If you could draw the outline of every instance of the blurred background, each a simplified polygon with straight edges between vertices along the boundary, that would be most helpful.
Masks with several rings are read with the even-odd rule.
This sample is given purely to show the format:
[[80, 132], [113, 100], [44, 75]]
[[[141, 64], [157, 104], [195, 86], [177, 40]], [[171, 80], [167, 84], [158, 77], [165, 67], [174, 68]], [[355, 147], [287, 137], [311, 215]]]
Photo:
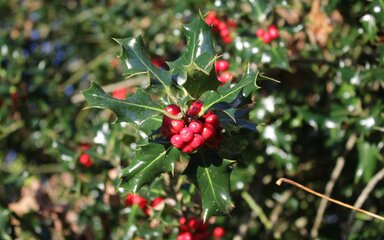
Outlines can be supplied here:
[[[216, 51], [230, 66], [227, 72], [238, 80], [249, 62], [267, 76], [274, 78], [282, 82], [262, 81], [250, 113], [250, 119], [258, 124], [257, 132], [249, 135], [250, 142], [240, 138], [238, 143], [244, 145], [243, 159], [237, 164], [231, 176], [231, 186], [235, 207], [230, 216], [215, 217], [209, 221], [210, 232], [218, 225], [225, 230], [225, 236], [212, 235], [216, 239], [295, 239], [309, 238], [332, 239], [382, 239], [384, 232], [383, 223], [333, 204], [328, 206], [318, 198], [287, 185], [278, 188], [274, 182], [280, 177], [288, 177], [337, 199], [379, 214], [384, 215], [384, 172], [383, 168], [384, 140], [384, 2], [380, 0], [364, 1], [315, 0], [269, 1], [256, 0], [224, 1], [187, 0], [183, 1], [107, 0], [70, 0], [66, 1], [20, 0], [0, 1], [0, 239], [174, 239], [178, 235], [180, 211], [187, 207], [196, 208], [198, 195], [181, 174], [176, 180], [180, 190], [174, 197], [167, 196], [164, 188], [167, 177], [159, 179], [140, 194], [149, 201], [161, 196], [166, 203], [150, 215], [143, 212], [132, 215], [132, 207], [116, 189], [120, 169], [132, 161], [136, 138], [133, 130], [124, 124], [112, 124], [114, 117], [110, 111], [82, 110], [87, 106], [80, 93], [94, 81], [104, 86], [107, 91], [117, 98], [124, 98], [146, 80], [141, 77], [125, 79], [120, 61], [117, 57], [120, 50], [113, 38], [131, 37], [142, 33], [153, 63], [159, 67], [167, 67], [165, 62], [176, 59], [183, 51], [186, 45], [181, 26], [202, 15], [214, 14], [220, 25], [213, 31]], [[275, 39], [266, 39], [256, 32], [261, 29], [267, 30], [273, 25], [279, 32]], [[180, 203], [181, 195], [186, 201]]]

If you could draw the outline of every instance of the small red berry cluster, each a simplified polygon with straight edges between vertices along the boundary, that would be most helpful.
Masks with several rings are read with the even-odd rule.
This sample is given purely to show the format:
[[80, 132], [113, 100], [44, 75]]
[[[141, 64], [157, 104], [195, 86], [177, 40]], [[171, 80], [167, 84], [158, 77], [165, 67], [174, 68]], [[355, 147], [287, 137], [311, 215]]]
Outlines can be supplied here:
[[[216, 114], [210, 111], [198, 118], [198, 116], [203, 106], [203, 102], [197, 100], [192, 103], [185, 116], [181, 119], [173, 119], [164, 115], [160, 131], [162, 136], [166, 139], [170, 139], [170, 144], [186, 153], [190, 153], [203, 146], [207, 147], [209, 149], [218, 149], [220, 141], [222, 140], [222, 135], [219, 127], [220, 123], [219, 119]], [[171, 104], [165, 108], [165, 111], [171, 115], [178, 116], [181, 112], [180, 108], [175, 104]]]
[[209, 228], [208, 224], [205, 223], [204, 224], [202, 220], [198, 219], [192, 217], [192, 218], [188, 219], [184, 217], [179, 218], [180, 231], [176, 239], [179, 240], [201, 240], [210, 239], [210, 235]]
[[125, 201], [125, 205], [128, 207], [129, 207], [136, 204], [145, 214], [145, 215], [150, 216], [151, 214], [152, 209], [157, 209], [155, 208], [165, 201], [164, 200], [162, 197], [157, 197], [152, 200], [148, 206], [148, 200], [138, 194], [134, 194], [130, 193], [132, 194], [128, 194]]
[[230, 72], [226, 70], [228, 70], [230, 66], [228, 61], [224, 60], [217, 60], [215, 66], [216, 73], [218, 76], [218, 81], [219, 81], [223, 84], [227, 83], [228, 82], [232, 82], [233, 80], [233, 74]]
[[88, 150], [92, 147], [91, 146], [90, 144], [81, 144], [80, 147], [80, 149], [83, 153], [80, 155], [79, 160], [80, 164], [84, 166], [85, 168], [89, 168], [93, 166], [93, 162], [90, 155], [87, 153], [84, 152]]
[[265, 29], [259, 28], [256, 32], [256, 36], [261, 38], [264, 43], [271, 43], [271, 42], [279, 37], [279, 31], [276, 26], [272, 24], [268, 27], [268, 31], [263, 30]]
[[[180, 231], [176, 239], [179, 240], [202, 240], [211, 239], [211, 235], [209, 231], [209, 225], [201, 220], [193, 217], [188, 219], [182, 216], [179, 220], [180, 230], [179, 228]], [[213, 239], [217, 240], [222, 238], [225, 234], [225, 232], [224, 228], [220, 227], [215, 227], [212, 233]]]
[[225, 44], [228, 44], [232, 42], [232, 38], [230, 32], [230, 28], [234, 28], [236, 27], [236, 23], [232, 20], [228, 20], [227, 22], [219, 19], [216, 14], [217, 13], [211, 12], [209, 12], [206, 17], [205, 20], [206, 23], [213, 26], [213, 30], [214, 32], [218, 32], [222, 40]]

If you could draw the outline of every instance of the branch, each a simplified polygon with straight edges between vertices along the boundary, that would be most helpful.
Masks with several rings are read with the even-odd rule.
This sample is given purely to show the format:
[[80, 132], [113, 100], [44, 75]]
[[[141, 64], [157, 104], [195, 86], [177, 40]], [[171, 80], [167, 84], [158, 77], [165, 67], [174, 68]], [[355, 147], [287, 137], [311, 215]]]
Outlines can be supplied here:
[[[336, 165], [331, 175], [331, 179], [327, 182], [325, 190], [325, 194], [326, 196], [330, 196], [333, 190], [335, 184], [338, 179], [343, 168], [345, 163], [345, 158], [340, 156], [337, 160]], [[327, 201], [326, 199], [322, 199], [318, 208], [314, 223], [313, 225], [310, 233], [312, 238], [314, 238], [314, 239], [318, 237], [318, 233], [327, 205]]]
[[[361, 208], [361, 207], [375, 187], [378, 183], [380, 181], [384, 178], [384, 168], [383, 168], [370, 179], [370, 180], [357, 199], [354, 205], [355, 208]], [[351, 212], [351, 213], [348, 220], [347, 227], [346, 235], [348, 236], [352, 231], [351, 227], [354, 219], [355, 212]]]
[[[354, 146], [357, 138], [356, 135], [352, 134], [348, 139], [346, 143], [345, 148], [346, 149], [343, 155], [338, 158], [337, 159], [336, 165], [333, 171], [332, 172], [330, 180], [327, 182], [325, 190], [325, 194], [326, 196], [330, 196], [333, 190], [335, 184], [338, 179], [345, 164], [345, 157], [347, 154]], [[324, 199], [322, 199], [318, 208], [315, 220], [310, 233], [312, 238], [317, 238], [318, 234], [318, 231], [321, 225], [322, 221], [327, 205], [327, 201]]]
[[[148, 83], [148, 79], [145, 77], [137, 77], [133, 78], [130, 78], [123, 81], [107, 85], [102, 87], [105, 92], [107, 93], [114, 92], [112, 91], [122, 88], [126, 88], [141, 85], [145, 85]], [[84, 94], [78, 93], [71, 97], [71, 102], [75, 104], [75, 103], [79, 103], [85, 100], [85, 99], [83, 95]]]
[[353, 206], [342, 202], [329, 197], [317, 192], [298, 183], [289, 179], [285, 178], [281, 178], [276, 181], [276, 184], [279, 186], [284, 182], [288, 183], [297, 187], [301, 189], [326, 200], [337, 204], [342, 206], [346, 208], [348, 208], [370, 216], [379, 220], [384, 221], [384, 217], [378, 215], [362, 209], [358, 208], [356, 208]]

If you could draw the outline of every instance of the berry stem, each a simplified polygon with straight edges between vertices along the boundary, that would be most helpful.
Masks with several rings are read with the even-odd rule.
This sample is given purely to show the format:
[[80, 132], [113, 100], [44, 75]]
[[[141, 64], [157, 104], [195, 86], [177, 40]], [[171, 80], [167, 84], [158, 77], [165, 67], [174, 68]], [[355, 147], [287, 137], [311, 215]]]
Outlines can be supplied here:
[[288, 183], [297, 187], [312, 194], [324, 199], [342, 206], [359, 212], [370, 216], [379, 220], [384, 221], [384, 217], [378, 215], [370, 212], [353, 206], [340, 201], [334, 199], [322, 194], [317, 192], [298, 183], [292, 180], [285, 178], [281, 178], [276, 181], [276, 183], [279, 187], [283, 182]]

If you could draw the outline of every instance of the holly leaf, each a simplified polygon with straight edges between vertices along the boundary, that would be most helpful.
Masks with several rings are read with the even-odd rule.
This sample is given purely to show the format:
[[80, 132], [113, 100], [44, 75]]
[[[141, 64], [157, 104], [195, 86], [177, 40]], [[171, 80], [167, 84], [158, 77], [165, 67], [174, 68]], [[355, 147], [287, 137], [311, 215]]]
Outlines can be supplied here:
[[125, 100], [116, 99], [109, 95], [96, 83], [92, 81], [91, 87], [81, 92], [89, 104], [88, 108], [107, 108], [113, 111], [117, 117], [115, 122], [132, 122], [139, 126], [148, 119], [156, 115], [162, 114], [164, 110], [161, 106], [151, 100], [149, 95], [143, 89], [138, 89], [136, 93], [132, 95]]
[[121, 52], [119, 58], [123, 61], [125, 68], [124, 74], [128, 75], [128, 78], [138, 74], [148, 74], [151, 80], [159, 82], [168, 92], [172, 81], [171, 76], [171, 72], [158, 68], [154, 65], [152, 63], [144, 46], [143, 40], [140, 34], [139, 36], [136, 37], [119, 39], [114, 39], [121, 47]]
[[[187, 45], [186, 49], [180, 57], [176, 60], [172, 62], [167, 62], [173, 72], [172, 73], [176, 80], [179, 85], [184, 85], [187, 80], [187, 75], [195, 75], [190, 73], [191, 67], [195, 68], [199, 71], [207, 75], [209, 75], [212, 69], [216, 54], [213, 47], [213, 42], [212, 38], [211, 27], [207, 25], [202, 17], [201, 17], [189, 24], [184, 26], [182, 30], [186, 37], [187, 41]], [[192, 77], [193, 84], [200, 79], [196, 77], [194, 78]], [[204, 83], [203, 79], [200, 81]]]
[[288, 57], [288, 53], [286, 48], [278, 47], [273, 47], [271, 50], [271, 59], [270, 64], [271, 66], [287, 70], [288, 71], [292, 71], [292, 69], [290, 67]]
[[216, 104], [223, 103], [230, 103], [237, 99], [239, 94], [241, 93], [243, 97], [248, 97], [252, 93], [259, 89], [256, 82], [258, 78], [258, 72], [251, 71], [248, 66], [247, 72], [243, 76], [241, 80], [233, 86], [227, 84], [218, 87], [217, 91], [213, 91], [213, 90], [205, 92], [200, 98], [201, 101], [204, 102], [203, 112], [205, 112]]
[[137, 150], [134, 158], [131, 164], [127, 167], [122, 170], [121, 175], [121, 179], [120, 186], [130, 192], [136, 193], [144, 185], [152, 183], [161, 173], [170, 172], [174, 172], [175, 163], [179, 157], [180, 152], [177, 148], [172, 148], [169, 150], [165, 150], [164, 146], [160, 144], [151, 143], [141, 147]]
[[256, 17], [256, 19], [260, 22], [264, 22], [266, 19], [269, 13], [270, 12], [271, 12], [273, 4], [271, 3], [268, 4], [268, 1], [262, 0], [248, 0], [252, 8], [252, 13], [254, 13], [249, 15], [252, 17]]
[[216, 215], [228, 214], [233, 207], [230, 194], [230, 174], [232, 170], [230, 166], [235, 162], [233, 161], [220, 158], [218, 154], [215, 152], [208, 155], [202, 155], [207, 153], [191, 155], [191, 158], [185, 172], [188, 177], [199, 190], [201, 194], [202, 202], [203, 218], [205, 222], [209, 216]]
[[[220, 85], [220, 83], [217, 79], [217, 76], [213, 67], [209, 75], [203, 72], [198, 69], [191, 69], [189, 70], [190, 76], [189, 74], [188, 79], [183, 86], [193, 98], [198, 98], [203, 93], [210, 90], [215, 89]], [[194, 67], [189, 67], [192, 68]]]

